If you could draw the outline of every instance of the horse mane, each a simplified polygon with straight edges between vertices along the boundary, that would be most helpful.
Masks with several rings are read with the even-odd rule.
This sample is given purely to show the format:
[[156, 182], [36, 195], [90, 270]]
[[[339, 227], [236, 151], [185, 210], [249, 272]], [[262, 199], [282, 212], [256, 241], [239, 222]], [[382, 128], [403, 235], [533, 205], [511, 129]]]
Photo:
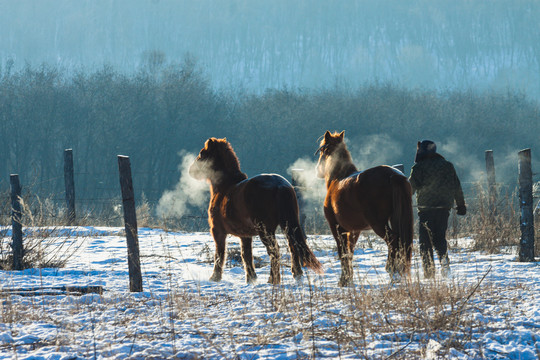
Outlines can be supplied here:
[[337, 178], [349, 176], [349, 175], [358, 171], [352, 160], [351, 155], [344, 141], [335, 141], [341, 136], [336, 132], [330, 135], [333, 141], [326, 143], [326, 139], [321, 140], [321, 148], [328, 146], [332, 148], [332, 150], [328, 160], [331, 168], [330, 173], [330, 178]]
[[240, 162], [234, 150], [230, 144], [226, 139], [214, 139], [214, 144], [219, 154], [220, 166], [221, 168], [219, 170], [231, 176], [233, 181], [241, 181], [247, 178], [247, 175], [241, 171], [240, 166]]
[[349, 175], [358, 171], [357, 167], [353, 164], [352, 158], [348, 149], [344, 142], [337, 146], [336, 151], [332, 154], [331, 159], [332, 164], [333, 162], [334, 168], [333, 173], [339, 176], [345, 177]]

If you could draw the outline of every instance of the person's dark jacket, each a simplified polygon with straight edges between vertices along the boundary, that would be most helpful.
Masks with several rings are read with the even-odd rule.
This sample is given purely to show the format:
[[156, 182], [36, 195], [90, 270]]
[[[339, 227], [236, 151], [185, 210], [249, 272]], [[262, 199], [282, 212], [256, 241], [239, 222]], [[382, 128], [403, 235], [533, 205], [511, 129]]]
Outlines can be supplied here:
[[453, 208], [454, 200], [458, 208], [465, 208], [465, 203], [463, 193], [460, 182], [453, 165], [438, 153], [433, 153], [425, 156], [412, 167], [411, 174], [409, 180], [412, 186], [413, 192], [417, 193], [417, 204], [420, 211], [425, 210], [441, 208], [449, 209]]

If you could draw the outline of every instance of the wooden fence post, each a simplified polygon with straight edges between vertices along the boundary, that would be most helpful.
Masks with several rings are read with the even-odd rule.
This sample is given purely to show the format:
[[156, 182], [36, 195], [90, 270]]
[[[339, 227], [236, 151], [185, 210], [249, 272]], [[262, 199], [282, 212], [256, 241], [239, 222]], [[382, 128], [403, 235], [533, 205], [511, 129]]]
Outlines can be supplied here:
[[135, 204], [130, 161], [129, 157], [118, 155], [118, 162], [123, 206], [128, 255], [128, 263], [130, 283], [130, 292], [143, 292], [140, 262], [138, 236]]
[[521, 215], [520, 220], [521, 238], [520, 242], [519, 259], [520, 262], [530, 262], [534, 261], [534, 226], [533, 207], [532, 184], [531, 149], [525, 149], [519, 152], [519, 196]]
[[24, 252], [23, 248], [22, 231], [22, 222], [21, 199], [21, 188], [18, 174], [10, 174], [11, 194], [12, 218], [12, 245], [13, 255], [12, 270], [23, 270], [23, 256]]
[[486, 150], [485, 153], [486, 168], [488, 187], [488, 207], [490, 215], [494, 215], [497, 211], [496, 207], [497, 199], [497, 191], [495, 174], [495, 170], [493, 154], [493, 150]]
[[304, 170], [302, 169], [291, 169], [291, 183], [294, 188], [297, 197], [299, 209], [299, 217], [301, 229], [305, 235], [305, 222], [306, 218], [305, 211], [305, 203], [303, 193], [302, 195], [304, 185], [301, 180], [301, 175]]
[[75, 224], [76, 217], [75, 206], [75, 194], [74, 175], [73, 156], [72, 149], [66, 149], [64, 153], [64, 169], [65, 191], [67, 211], [67, 225], [70, 226]]

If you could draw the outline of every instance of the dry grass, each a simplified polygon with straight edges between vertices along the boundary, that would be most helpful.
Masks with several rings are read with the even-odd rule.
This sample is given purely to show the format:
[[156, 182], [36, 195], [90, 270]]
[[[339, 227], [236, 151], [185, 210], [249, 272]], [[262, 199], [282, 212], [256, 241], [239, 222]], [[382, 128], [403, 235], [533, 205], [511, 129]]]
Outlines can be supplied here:
[[[406, 349], [407, 344], [413, 341], [426, 345], [429, 339], [436, 339], [450, 348], [462, 349], [471, 341], [470, 332], [481, 325], [474, 320], [472, 306], [468, 302], [472, 296], [481, 296], [480, 284], [472, 285], [463, 285], [456, 282], [426, 282], [412, 281], [397, 287], [389, 286], [358, 287], [348, 288], [338, 291], [313, 285], [309, 299], [301, 299], [285, 290], [269, 294], [270, 302], [267, 312], [279, 311], [290, 317], [290, 324], [299, 323], [309, 327], [312, 337], [318, 341], [327, 340], [336, 343], [344, 353], [354, 353], [360, 358], [366, 358], [367, 354], [364, 350], [375, 339], [383, 339], [396, 343], [396, 355], [401, 352], [411, 354]], [[321, 314], [328, 315], [332, 327], [313, 325], [314, 318], [318, 318]], [[299, 308], [298, 304], [309, 304], [310, 312]], [[268, 334], [275, 343], [277, 334]], [[449, 337], [441, 338], [440, 334], [452, 333]], [[280, 335], [285, 337], [294, 336], [294, 333]], [[441, 348], [439, 355], [444, 355], [445, 349]]]
[[[22, 217], [24, 254], [23, 263], [24, 268], [53, 268], [63, 267], [69, 259], [79, 248], [74, 244], [82, 244], [71, 237], [69, 232], [63, 231], [66, 224], [66, 210], [64, 206], [60, 206], [51, 199], [42, 199], [38, 196], [26, 193], [20, 197]], [[112, 206], [103, 207], [99, 210], [86, 209], [85, 211], [79, 211], [77, 216], [76, 225], [81, 226], [123, 226], [123, 216], [120, 202]], [[12, 264], [11, 237], [7, 235], [10, 228], [6, 227], [0, 230], [0, 269], [10, 270]], [[160, 223], [152, 214], [151, 206], [143, 195], [141, 203], [137, 206], [136, 211], [139, 227], [159, 227]], [[11, 224], [11, 202], [9, 193], [5, 192], [0, 195], [0, 220], [4, 224]], [[58, 244], [58, 235], [62, 230], [63, 242]]]
[[[464, 350], [471, 342], [473, 337], [483, 325], [473, 316], [480, 311], [468, 302], [472, 298], [481, 298], [491, 289], [481, 284], [465, 285], [454, 283], [428, 283], [412, 282], [396, 287], [362, 287], [339, 289], [313, 284], [302, 291], [288, 287], [272, 287], [260, 295], [260, 311], [265, 317], [250, 312], [249, 307], [239, 308], [234, 315], [233, 322], [239, 323], [238, 327], [227, 326], [223, 319], [211, 319], [216, 324], [209, 323], [208, 314], [204, 309], [236, 307], [243, 300], [226, 293], [217, 293], [212, 296], [183, 291], [177, 292], [171, 290], [170, 295], [157, 301], [150, 299], [137, 302], [114, 296], [92, 304], [78, 303], [67, 312], [58, 305], [47, 301], [48, 315], [41, 313], [39, 303], [29, 302], [15, 304], [5, 297], [0, 312], [4, 324], [15, 324], [28, 321], [53, 322], [59, 327], [58, 337], [46, 343], [33, 345], [34, 349], [40, 346], [66, 346], [84, 340], [102, 345], [104, 335], [101, 331], [108, 327], [116, 327], [123, 335], [116, 340], [125, 342], [158, 341], [173, 341], [187, 335], [185, 331], [178, 333], [181, 324], [188, 322], [191, 326], [190, 335], [204, 338], [208, 350], [225, 358], [238, 358], [245, 352], [286, 342], [296, 338], [305, 345], [299, 357], [318, 358], [325, 344], [330, 343], [340, 354], [368, 359], [367, 349], [373, 340], [382, 340], [396, 344], [394, 353], [383, 357], [402, 358], [423, 357], [431, 339], [442, 345], [437, 350], [437, 356], [444, 357], [451, 349]], [[76, 313], [91, 312], [96, 320], [94, 329], [83, 328], [77, 320]], [[149, 323], [154, 331], [135, 334], [128, 325], [136, 319], [140, 323]], [[255, 317], [264, 324], [264, 328], [246, 331], [245, 324]], [[105, 356], [108, 352], [100, 346], [94, 351]], [[105, 316], [115, 308], [120, 310], [112, 317]], [[230, 348], [239, 349], [236, 354], [230, 352]], [[93, 355], [93, 349], [88, 347], [88, 354]], [[155, 317], [157, 313], [163, 314], [159, 318]]]
[[[430, 339], [435, 339], [443, 346], [436, 351], [438, 356], [446, 356], [450, 348], [462, 350], [472, 341], [471, 336], [482, 324], [474, 320], [475, 309], [467, 303], [470, 296], [481, 296], [485, 289], [451, 284], [428, 284], [412, 283], [395, 288], [359, 288], [336, 290], [311, 284], [308, 291], [300, 291], [285, 287], [273, 287], [260, 297], [261, 310], [266, 316], [263, 329], [246, 332], [244, 327], [212, 326], [208, 322], [208, 315], [203, 309], [233, 306], [242, 300], [223, 293], [212, 296], [186, 292], [171, 292], [170, 296], [159, 301], [149, 299], [138, 302], [115, 296], [93, 303], [76, 302], [75, 306], [67, 309], [51, 300], [19, 302], [15, 303], [8, 297], [3, 298], [0, 314], [3, 324], [12, 324], [13, 332], [12, 337], [16, 337], [16, 325], [30, 321], [52, 323], [58, 327], [57, 338], [31, 344], [32, 349], [51, 345], [56, 347], [71, 346], [75, 343], [103, 344], [105, 335], [102, 331], [107, 328], [116, 327], [121, 335], [116, 339], [125, 343], [147, 341], [170, 341], [186, 335], [185, 331], [179, 334], [175, 328], [186, 321], [191, 324], [191, 335], [203, 337], [207, 347], [225, 358], [236, 358], [243, 353], [231, 354], [230, 348], [249, 350], [275, 345], [295, 338], [307, 344], [305, 351], [313, 358], [318, 358], [323, 343], [330, 342], [341, 354], [363, 358], [368, 358], [366, 349], [375, 338], [395, 343], [395, 351], [390, 357], [422, 357]], [[149, 323], [154, 331], [135, 333], [129, 326], [135, 319], [140, 323]], [[250, 313], [247, 307], [236, 312], [234, 321], [241, 323], [258, 315]], [[81, 313], [91, 313], [95, 321], [92, 328], [81, 324], [76, 315]], [[106, 357], [107, 349], [98, 344], [95, 350], [87, 344], [87, 354], [93, 357], [94, 351]], [[224, 319], [212, 319], [218, 326]], [[48, 309], [45, 315], [41, 310], [44, 305]], [[413, 347], [407, 348], [413, 342], [421, 344]], [[325, 322], [318, 322], [319, 318], [325, 318]], [[156, 313], [162, 313], [161, 317], [156, 318]], [[150, 307], [155, 310], [146, 312]], [[115, 316], [106, 315], [115, 312]]]
[[[62, 231], [64, 218], [62, 210], [54, 206], [52, 201], [26, 195], [20, 199], [22, 216], [21, 219], [23, 230], [23, 268], [59, 268], [65, 266], [66, 262], [76, 253], [82, 243], [73, 238], [69, 231]], [[12, 263], [11, 238], [7, 236], [8, 228], [4, 228], [1, 232], [0, 237], [0, 269], [10, 270]], [[62, 241], [58, 242], [58, 235], [62, 232]], [[11, 224], [11, 218], [9, 218], [9, 224]]]
[[468, 215], [460, 219], [460, 225], [459, 229], [452, 229], [454, 237], [459, 236], [471, 236], [474, 240], [472, 251], [484, 251], [491, 254], [507, 252], [511, 248], [518, 247], [521, 234], [519, 224], [520, 211], [516, 207], [517, 194], [515, 192], [511, 193], [500, 194], [497, 202], [493, 208], [490, 208], [487, 195], [482, 185], [477, 184], [475, 193], [477, 197], [473, 201], [468, 204]]

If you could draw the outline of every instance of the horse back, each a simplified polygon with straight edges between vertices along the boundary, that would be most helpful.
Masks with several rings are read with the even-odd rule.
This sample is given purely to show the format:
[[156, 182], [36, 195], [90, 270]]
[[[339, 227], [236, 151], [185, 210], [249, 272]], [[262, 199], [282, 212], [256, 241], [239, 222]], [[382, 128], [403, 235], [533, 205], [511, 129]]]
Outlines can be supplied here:
[[260, 220], [269, 221], [272, 223], [279, 224], [279, 214], [283, 213], [284, 209], [288, 209], [293, 208], [296, 213], [298, 212], [298, 205], [294, 189], [290, 183], [280, 175], [274, 174], [262, 174], [248, 179], [243, 182], [245, 184], [239, 184], [239, 192], [242, 198], [239, 202], [241, 206], [245, 206], [249, 211], [254, 220]]
[[219, 199], [215, 201], [214, 206], [209, 209], [214, 224], [220, 223], [228, 233], [240, 236], [249, 236], [256, 235], [262, 224], [268, 231], [273, 231], [283, 222], [283, 214], [287, 213], [298, 214], [298, 206], [294, 189], [286, 179], [276, 174], [261, 174], [240, 182], [233, 187], [225, 194], [220, 195]]
[[391, 179], [396, 176], [406, 178], [402, 173], [388, 166], [381, 165], [359, 172], [354, 173], [345, 178], [333, 182], [328, 189], [325, 204], [326, 212], [330, 211], [336, 218], [336, 221], [347, 230], [364, 230], [372, 228], [374, 223], [383, 223], [387, 222], [392, 212], [393, 196]]

